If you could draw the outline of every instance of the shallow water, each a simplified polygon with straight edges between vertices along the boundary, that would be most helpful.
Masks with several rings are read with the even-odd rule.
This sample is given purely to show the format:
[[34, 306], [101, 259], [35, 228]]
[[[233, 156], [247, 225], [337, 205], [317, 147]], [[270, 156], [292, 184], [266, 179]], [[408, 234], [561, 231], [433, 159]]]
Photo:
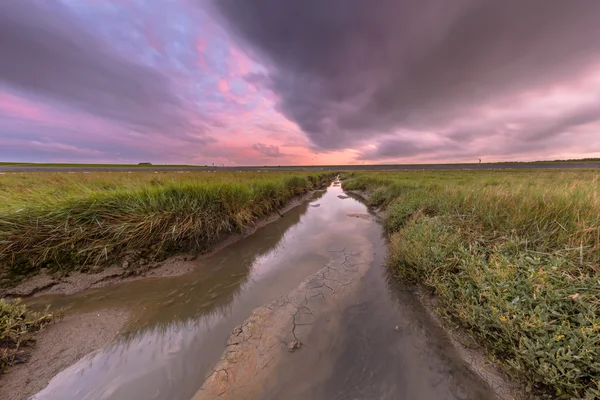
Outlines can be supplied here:
[[493, 397], [487, 386], [475, 377], [455, 355], [444, 336], [430, 320], [412, 293], [394, 284], [383, 267], [385, 244], [382, 229], [363, 204], [352, 198], [338, 198], [344, 191], [335, 183], [311, 201], [286, 213], [284, 217], [220, 252], [194, 262], [197, 266], [193, 272], [179, 277], [147, 279], [88, 291], [72, 296], [48, 296], [35, 299], [38, 303], [48, 302], [74, 313], [119, 307], [129, 310], [133, 316], [127, 332], [111, 346], [89, 355], [55, 377], [34, 399], [190, 399], [199, 388], [207, 373], [223, 352], [230, 332], [250, 315], [253, 309], [289, 292], [332, 260], [340, 250], [353, 248], [368, 240], [374, 249], [373, 262], [351, 301], [339, 305], [334, 336], [322, 328], [327, 321], [315, 324], [313, 345], [294, 354], [294, 364], [280, 371], [262, 397], [266, 399], [487, 399]]

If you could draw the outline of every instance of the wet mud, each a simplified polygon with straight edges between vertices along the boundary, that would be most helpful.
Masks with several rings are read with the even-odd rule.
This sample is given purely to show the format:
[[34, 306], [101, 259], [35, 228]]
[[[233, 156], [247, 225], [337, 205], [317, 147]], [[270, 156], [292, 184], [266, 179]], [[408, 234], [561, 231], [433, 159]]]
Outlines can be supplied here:
[[0, 377], [0, 399], [7, 400], [20, 400], [28, 398], [44, 388], [56, 374], [78, 361], [88, 354], [111, 343], [125, 328], [128, 317], [128, 313], [118, 309], [110, 309], [100, 311], [68, 316], [61, 321], [48, 325], [37, 336], [35, 346], [28, 360], [24, 363], [11, 367], [4, 376]]
[[[253, 399], [262, 397], [270, 385], [277, 384], [278, 369], [296, 366], [285, 365], [291, 361], [289, 353], [297, 351], [310, 351], [313, 345], [311, 338], [312, 331], [317, 319], [327, 316], [328, 322], [332, 322], [341, 311], [339, 307], [355, 290], [361, 276], [365, 274], [371, 264], [373, 251], [371, 243], [365, 239], [365, 243], [353, 247], [352, 252], [346, 248], [339, 250], [329, 250], [336, 255], [333, 260], [320, 271], [301, 284], [297, 289], [256, 310], [243, 324], [235, 328], [228, 341], [228, 345], [222, 357], [204, 383], [194, 400], [223, 399]], [[331, 330], [330, 335], [337, 334]]]

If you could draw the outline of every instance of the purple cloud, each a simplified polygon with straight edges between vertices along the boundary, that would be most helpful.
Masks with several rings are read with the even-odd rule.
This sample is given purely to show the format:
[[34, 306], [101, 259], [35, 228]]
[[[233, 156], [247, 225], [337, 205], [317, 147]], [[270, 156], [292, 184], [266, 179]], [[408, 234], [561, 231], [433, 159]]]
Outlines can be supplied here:
[[600, 49], [594, 41], [600, 32], [600, 4], [592, 1], [552, 2], [545, 0], [516, 1], [444, 0], [344, 0], [245, 0], [155, 0], [53, 1], [23, 0], [0, 3], [0, 160], [35, 161], [154, 162], [240, 164], [332, 164], [362, 162], [413, 162], [591, 157], [600, 153]]
[[0, 2], [0, 82], [12, 88], [37, 96], [44, 101], [55, 102], [112, 120], [134, 129], [160, 131], [179, 129], [200, 129], [199, 125], [193, 126], [186, 117], [186, 111], [182, 102], [174, 93], [170, 81], [159, 72], [117, 52], [101, 37], [90, 32], [78, 21], [70, 10], [58, 2], [40, 2], [25, 0]]

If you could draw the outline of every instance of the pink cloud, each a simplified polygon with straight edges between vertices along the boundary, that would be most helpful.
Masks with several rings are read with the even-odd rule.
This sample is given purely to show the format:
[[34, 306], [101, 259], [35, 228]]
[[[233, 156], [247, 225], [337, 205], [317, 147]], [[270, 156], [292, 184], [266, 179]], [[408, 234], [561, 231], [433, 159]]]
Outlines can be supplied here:
[[164, 44], [159, 38], [156, 34], [153, 28], [147, 25], [146, 24], [144, 28], [142, 31], [146, 40], [151, 47], [159, 53], [164, 53]]
[[197, 38], [196, 37], [196, 41], [195, 45], [197, 65], [205, 71], [209, 70], [206, 57], [204, 53], [206, 49], [207, 45], [207, 40], [205, 36], [201, 36]]
[[229, 87], [228, 82], [225, 78], [221, 78], [218, 83], [219, 89], [222, 92], [220, 93], [225, 93], [229, 92]]
[[237, 47], [233, 46], [229, 46], [228, 71], [229, 76], [234, 77], [242, 77], [246, 75], [252, 71], [253, 67], [253, 62], [241, 51]]
[[2, 112], [6, 115], [15, 118], [36, 120], [37, 119], [41, 119], [45, 114], [43, 110], [44, 107], [20, 97], [15, 96], [5, 92], [0, 92], [0, 112]]

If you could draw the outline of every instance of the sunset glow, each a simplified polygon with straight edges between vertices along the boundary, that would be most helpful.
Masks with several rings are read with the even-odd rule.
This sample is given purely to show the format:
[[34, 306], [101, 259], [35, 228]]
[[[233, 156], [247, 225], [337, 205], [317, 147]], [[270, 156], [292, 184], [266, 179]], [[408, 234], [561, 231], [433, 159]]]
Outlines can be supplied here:
[[0, 161], [51, 162], [219, 164], [232, 165], [279, 165], [466, 162], [600, 157], [600, 49], [596, 43], [600, 30], [600, 2], [557, 2], [541, 11], [544, 1], [481, 2], [473, 0], [428, 2], [380, 0], [374, 2], [290, 1], [282, 8], [276, 0], [237, 1], [167, 0], [44, 1], [2, 1], [0, 16]]

